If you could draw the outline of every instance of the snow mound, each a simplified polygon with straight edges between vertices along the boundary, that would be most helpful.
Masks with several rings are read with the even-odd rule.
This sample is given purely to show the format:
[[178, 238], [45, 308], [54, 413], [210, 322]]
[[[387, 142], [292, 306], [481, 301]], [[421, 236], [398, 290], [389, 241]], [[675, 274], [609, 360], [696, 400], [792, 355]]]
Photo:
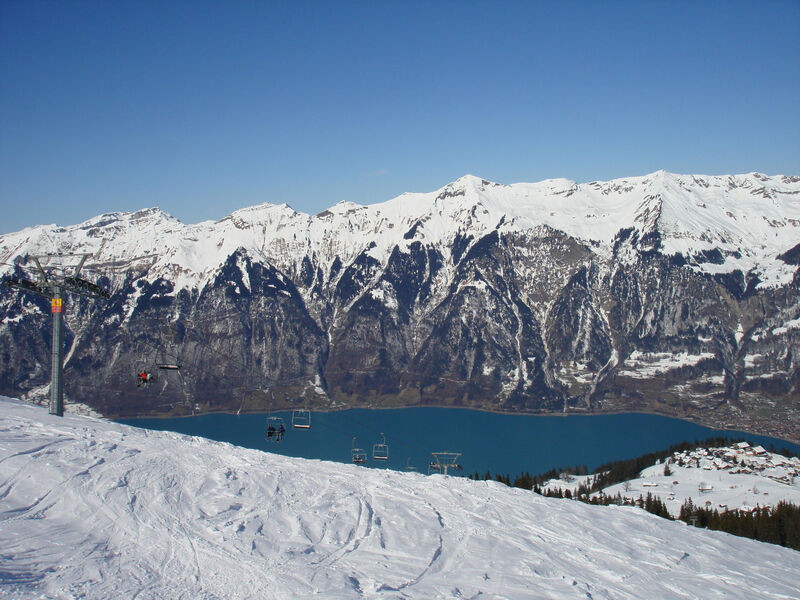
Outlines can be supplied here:
[[800, 552], [674, 523], [631, 508], [594, 506], [543, 497], [496, 483], [396, 472], [284, 457], [173, 433], [142, 430], [86, 416], [52, 417], [42, 408], [0, 398], [0, 596], [50, 598], [429, 598], [770, 598], [798, 597], [800, 590], [788, 573], [800, 571]]

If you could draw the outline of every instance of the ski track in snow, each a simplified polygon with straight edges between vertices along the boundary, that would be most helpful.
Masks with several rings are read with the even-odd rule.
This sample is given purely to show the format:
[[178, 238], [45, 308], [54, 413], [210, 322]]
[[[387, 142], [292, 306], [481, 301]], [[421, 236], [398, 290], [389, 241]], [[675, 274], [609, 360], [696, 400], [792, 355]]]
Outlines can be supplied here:
[[0, 399], [0, 598], [183, 598], [187, 599], [256, 598], [577, 598], [610, 599], [673, 598], [800, 598], [796, 575], [800, 570], [800, 552], [670, 522], [633, 508], [589, 506], [568, 500], [551, 499], [495, 483], [370, 469], [349, 465], [285, 457], [167, 432], [149, 432], [90, 417], [76, 416], [52, 417], [42, 408]]

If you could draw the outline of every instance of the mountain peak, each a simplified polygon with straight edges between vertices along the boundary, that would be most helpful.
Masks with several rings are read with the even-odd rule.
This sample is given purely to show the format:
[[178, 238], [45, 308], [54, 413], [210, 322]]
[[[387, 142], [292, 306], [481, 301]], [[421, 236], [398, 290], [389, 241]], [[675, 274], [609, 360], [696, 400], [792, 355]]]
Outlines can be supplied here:
[[365, 246], [375, 243], [374, 257], [386, 257], [416, 222], [415, 235], [433, 245], [446, 245], [462, 230], [478, 237], [494, 230], [500, 221], [513, 230], [529, 231], [543, 225], [583, 241], [611, 244], [620, 228], [635, 227], [646, 233], [659, 228], [664, 253], [690, 256], [715, 249], [732, 258], [723, 265], [703, 262], [704, 271], [757, 271], [763, 282], [782, 280], [792, 274], [782, 268], [772, 276], [774, 257], [794, 245], [799, 215], [794, 199], [800, 191], [800, 179], [751, 173], [743, 175], [677, 175], [662, 169], [646, 175], [580, 184], [566, 179], [550, 179], [532, 183], [497, 184], [469, 173], [435, 191], [403, 194], [386, 202], [364, 205], [341, 201], [315, 216], [299, 213], [287, 205], [266, 203], [239, 209], [219, 221], [185, 226], [156, 206], [131, 213], [109, 212], [76, 226], [43, 228], [0, 236], [0, 254], [48, 252], [55, 246], [72, 251], [97, 251], [107, 239], [120, 258], [160, 255], [170, 264], [183, 259], [183, 251], [191, 247], [194, 273], [207, 273], [224, 259], [231, 243], [263, 251], [265, 233], [271, 256], [289, 270], [298, 268], [310, 247], [332, 261], [334, 252], [344, 261], [353, 259]]
[[467, 174], [448, 185], [451, 186], [466, 188], [471, 188], [483, 190], [487, 187], [499, 186], [500, 184], [492, 182], [486, 179], [471, 174]]
[[461, 184], [471, 183], [480, 184], [484, 184], [488, 183], [488, 181], [480, 177], [470, 174], [465, 174], [465, 175], [456, 180], [454, 183]]
[[442, 200], [459, 196], [464, 196], [469, 191], [485, 191], [487, 186], [495, 186], [500, 185], [470, 174], [467, 174], [439, 189], [436, 198], [438, 200]]
[[[131, 219], [142, 218], [161, 218], [174, 219], [174, 217], [168, 213], [164, 211], [158, 207], [152, 207], [148, 208], [142, 209], [132, 213], [124, 213], [130, 215]], [[120, 214], [118, 213], [110, 213], [113, 214]]]

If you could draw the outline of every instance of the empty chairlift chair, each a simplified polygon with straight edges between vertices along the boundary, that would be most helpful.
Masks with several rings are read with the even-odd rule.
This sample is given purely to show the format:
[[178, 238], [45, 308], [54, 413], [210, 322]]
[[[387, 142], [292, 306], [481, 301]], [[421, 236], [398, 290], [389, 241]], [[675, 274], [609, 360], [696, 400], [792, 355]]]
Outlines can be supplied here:
[[174, 370], [176, 371], [181, 369], [181, 365], [179, 364], [167, 362], [168, 363], [160, 363], [156, 364], [156, 367], [161, 370]]
[[311, 425], [311, 412], [307, 409], [294, 409], [292, 415], [292, 424], [294, 428], [306, 429], [310, 429]]
[[386, 438], [384, 433], [381, 433], [382, 443], [378, 443], [373, 446], [373, 458], [379, 460], [388, 460], [389, 456], [389, 448], [386, 442]]

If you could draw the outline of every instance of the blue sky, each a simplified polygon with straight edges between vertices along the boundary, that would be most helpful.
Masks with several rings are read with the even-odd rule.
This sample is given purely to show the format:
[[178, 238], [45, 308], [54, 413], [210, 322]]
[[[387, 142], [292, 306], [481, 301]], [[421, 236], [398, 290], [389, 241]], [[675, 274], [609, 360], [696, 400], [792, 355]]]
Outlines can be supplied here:
[[503, 183], [565, 177], [580, 182], [644, 174], [663, 168], [672, 172], [715, 174], [750, 172], [800, 174], [800, 2], [500, 2], [476, 1], [120, 2], [0, 1], [0, 234], [43, 223], [73, 224], [100, 213], [158, 206], [187, 223], [220, 218], [238, 208], [263, 202], [286, 203], [300, 211], [315, 213], [341, 200], [368, 203], [383, 201], [407, 191], [432, 191], [467, 173]]

